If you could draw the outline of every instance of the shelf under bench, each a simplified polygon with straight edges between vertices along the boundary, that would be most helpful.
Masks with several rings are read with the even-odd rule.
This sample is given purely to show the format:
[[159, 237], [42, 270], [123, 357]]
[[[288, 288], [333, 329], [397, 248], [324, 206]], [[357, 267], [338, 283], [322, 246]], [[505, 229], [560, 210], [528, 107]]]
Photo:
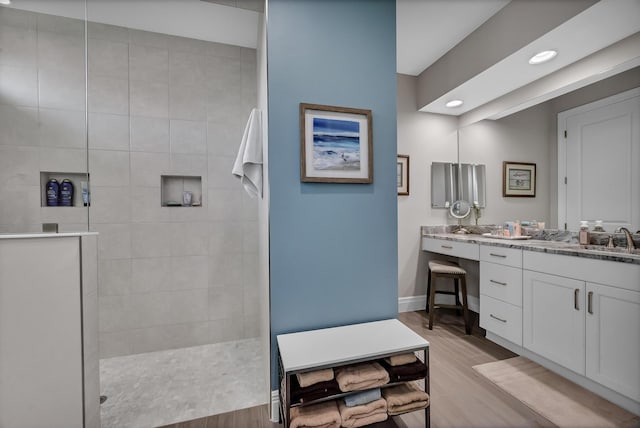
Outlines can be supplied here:
[[[360, 391], [336, 394], [307, 403], [290, 403], [290, 377], [296, 374], [327, 368], [333, 368], [376, 360], [409, 352], [422, 351], [427, 371], [424, 380], [424, 391], [429, 394], [429, 360], [428, 356], [429, 342], [396, 319], [385, 320], [281, 335], [277, 337], [279, 351], [279, 385], [284, 378], [284, 390], [280, 391], [281, 410], [285, 428], [290, 424], [290, 408], [294, 406], [308, 405], [343, 397]], [[430, 405], [425, 409], [425, 427], [430, 427]], [[395, 382], [384, 387], [402, 383]]]

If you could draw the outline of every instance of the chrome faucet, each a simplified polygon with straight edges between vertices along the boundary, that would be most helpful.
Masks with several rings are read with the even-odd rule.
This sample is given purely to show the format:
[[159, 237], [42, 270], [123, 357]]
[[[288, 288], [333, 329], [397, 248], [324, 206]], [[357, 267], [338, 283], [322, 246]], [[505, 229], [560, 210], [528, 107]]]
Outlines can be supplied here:
[[616, 233], [623, 232], [625, 234], [627, 250], [630, 251], [634, 250], [636, 248], [633, 239], [631, 232], [626, 228], [624, 227], [619, 227], [616, 231]]

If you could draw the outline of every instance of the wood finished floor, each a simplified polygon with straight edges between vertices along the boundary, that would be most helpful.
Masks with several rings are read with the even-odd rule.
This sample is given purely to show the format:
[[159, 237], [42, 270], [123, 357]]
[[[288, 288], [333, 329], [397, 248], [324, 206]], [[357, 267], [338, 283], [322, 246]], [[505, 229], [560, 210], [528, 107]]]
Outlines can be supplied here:
[[[437, 315], [433, 331], [429, 331], [425, 326], [427, 322], [427, 314], [423, 311], [402, 313], [398, 316], [400, 320], [430, 342], [431, 385], [431, 426], [435, 428], [456, 427], [472, 428], [527, 427], [555, 427], [551, 422], [539, 415], [474, 371], [472, 366], [512, 357], [516, 355], [486, 339], [477, 325], [477, 315], [472, 335], [465, 335], [462, 317], [456, 317], [453, 311], [440, 310]], [[267, 405], [255, 407], [166, 426], [165, 428], [273, 428], [282, 426], [269, 421]], [[402, 428], [424, 427], [424, 412], [414, 412], [395, 419], [398, 426]]]

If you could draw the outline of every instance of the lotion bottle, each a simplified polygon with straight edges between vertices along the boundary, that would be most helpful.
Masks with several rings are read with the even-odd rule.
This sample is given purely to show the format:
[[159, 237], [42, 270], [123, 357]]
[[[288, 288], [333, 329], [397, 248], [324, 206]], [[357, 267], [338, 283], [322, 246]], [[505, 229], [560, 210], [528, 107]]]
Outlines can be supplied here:
[[588, 222], [586, 221], [581, 221], [580, 223], [579, 238], [579, 244], [582, 245], [588, 245], [590, 240], [589, 235]]

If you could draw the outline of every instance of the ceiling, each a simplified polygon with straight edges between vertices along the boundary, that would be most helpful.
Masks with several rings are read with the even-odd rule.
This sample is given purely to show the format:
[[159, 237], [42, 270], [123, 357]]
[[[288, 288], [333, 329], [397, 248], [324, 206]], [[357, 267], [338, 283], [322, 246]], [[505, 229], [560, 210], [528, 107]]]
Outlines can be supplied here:
[[[602, 0], [592, 5], [585, 1], [586, 8], [543, 34], [531, 39], [528, 43], [452, 86], [435, 99], [419, 100], [418, 108], [422, 111], [460, 116], [554, 73], [627, 37], [640, 31], [640, 0]], [[397, 0], [397, 72], [414, 76], [427, 75], [437, 61], [450, 51], [460, 50], [466, 41], [474, 36], [476, 30], [493, 25], [493, 21], [486, 22], [511, 2], [504, 0]], [[548, 48], [556, 49], [559, 53], [555, 59], [547, 63], [535, 66], [528, 65], [528, 59], [535, 53]], [[626, 62], [621, 68], [604, 71], [600, 77], [604, 78], [640, 64], [640, 57], [634, 62]], [[463, 106], [453, 109], [445, 107], [445, 103], [452, 99], [464, 100]], [[574, 82], [566, 81], [567, 91], [581, 87]], [[546, 99], [564, 92], [556, 86]], [[451, 72], [457, 63], [446, 64]], [[594, 79], [584, 79], [584, 84], [593, 83]], [[491, 119], [500, 117], [499, 113], [493, 112]], [[538, 97], [537, 102], [544, 101], [544, 97]], [[525, 109], [527, 103], [520, 103]]]
[[466, 37], [507, 4], [509, 0], [396, 0], [397, 42], [397, 73], [416, 76]]

